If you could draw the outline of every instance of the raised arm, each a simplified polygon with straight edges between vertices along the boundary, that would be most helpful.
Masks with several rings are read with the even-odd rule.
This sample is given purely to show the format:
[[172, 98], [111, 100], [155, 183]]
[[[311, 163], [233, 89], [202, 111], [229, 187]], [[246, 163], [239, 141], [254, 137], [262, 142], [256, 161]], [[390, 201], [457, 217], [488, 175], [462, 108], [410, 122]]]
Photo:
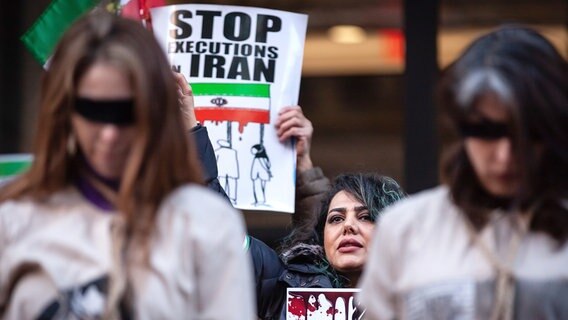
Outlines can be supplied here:
[[301, 106], [288, 106], [281, 109], [276, 124], [277, 134], [280, 141], [285, 141], [292, 138], [296, 139], [297, 164], [296, 167], [296, 199], [295, 212], [292, 218], [293, 227], [310, 227], [316, 220], [321, 200], [329, 188], [330, 184], [329, 180], [324, 175], [321, 169], [313, 166], [310, 153], [313, 130], [312, 122], [304, 116]]
[[217, 193], [230, 202], [228, 197], [218, 181], [218, 172], [217, 161], [214, 150], [208, 135], [207, 128], [198, 123], [195, 114], [193, 94], [191, 87], [183, 75], [179, 73], [173, 73], [178, 87], [178, 98], [180, 106], [180, 112], [182, 116], [182, 120], [191, 137], [195, 140], [197, 155], [202, 166], [204, 180], [209, 189]]

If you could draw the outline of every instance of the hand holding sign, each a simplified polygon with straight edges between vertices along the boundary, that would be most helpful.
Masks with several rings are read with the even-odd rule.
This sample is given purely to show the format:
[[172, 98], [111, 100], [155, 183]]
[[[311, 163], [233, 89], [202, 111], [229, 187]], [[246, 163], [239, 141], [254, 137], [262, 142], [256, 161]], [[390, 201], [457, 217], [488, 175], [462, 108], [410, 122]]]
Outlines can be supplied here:
[[297, 166], [297, 171], [304, 171], [313, 168], [313, 166], [310, 155], [310, 150], [313, 128], [311, 121], [305, 117], [300, 106], [286, 106], [280, 110], [275, 125], [277, 132], [278, 139], [283, 142], [292, 137], [296, 138]]
[[181, 73], [174, 72], [174, 76], [178, 87], [178, 98], [180, 105], [180, 110], [182, 114], [182, 118], [186, 129], [191, 129], [197, 125], [197, 121], [195, 113], [194, 105], [194, 101], [192, 89], [185, 78]]

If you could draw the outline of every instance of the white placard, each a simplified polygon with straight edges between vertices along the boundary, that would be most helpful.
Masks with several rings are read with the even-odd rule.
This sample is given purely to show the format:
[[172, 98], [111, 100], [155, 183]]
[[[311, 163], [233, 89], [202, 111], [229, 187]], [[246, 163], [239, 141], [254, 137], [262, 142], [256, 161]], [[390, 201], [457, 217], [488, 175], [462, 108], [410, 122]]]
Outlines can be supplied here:
[[194, 93], [197, 118], [208, 128], [211, 141], [216, 152], [220, 183], [235, 206], [241, 209], [293, 212], [295, 192], [295, 150], [292, 142], [282, 143], [278, 141], [274, 124], [281, 107], [298, 104], [302, 59], [307, 23], [307, 15], [267, 9], [236, 6], [208, 5], [173, 5], [151, 9], [154, 34], [166, 52], [173, 69], [183, 74], [191, 84]]

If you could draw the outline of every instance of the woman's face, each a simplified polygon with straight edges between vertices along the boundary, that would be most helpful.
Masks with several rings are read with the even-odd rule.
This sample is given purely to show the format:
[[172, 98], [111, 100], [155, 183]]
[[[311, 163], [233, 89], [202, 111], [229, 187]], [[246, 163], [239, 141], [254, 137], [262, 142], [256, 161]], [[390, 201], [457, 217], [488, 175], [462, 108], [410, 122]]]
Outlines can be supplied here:
[[[512, 148], [512, 142], [510, 136], [502, 136], [504, 137], [490, 139], [474, 137], [467, 137], [464, 141], [466, 153], [472, 165], [478, 179], [485, 190], [493, 196], [502, 197], [510, 197], [514, 195], [518, 188], [519, 184], [519, 174]], [[496, 123], [504, 124], [508, 123], [509, 117], [509, 113], [505, 106], [493, 95], [487, 95], [482, 97], [476, 107], [476, 115], [472, 117], [469, 121], [473, 123], [479, 122], [483, 119]]]
[[[118, 125], [110, 123], [92, 121], [75, 112], [72, 116], [72, 126], [79, 145], [88, 162], [99, 175], [109, 179], [116, 179], [122, 176], [135, 134], [134, 125]], [[77, 96], [81, 98], [87, 98], [95, 101], [100, 100], [111, 100], [132, 99], [133, 93], [129, 80], [125, 72], [118, 68], [109, 64], [99, 62], [91, 66], [83, 76], [79, 79]]]
[[372, 233], [374, 229], [374, 224], [365, 205], [358, 201], [350, 194], [344, 191], [340, 191], [331, 199], [324, 229], [324, 248], [328, 261], [334, 269], [343, 272], [361, 271], [367, 259], [368, 247], [370, 245]]

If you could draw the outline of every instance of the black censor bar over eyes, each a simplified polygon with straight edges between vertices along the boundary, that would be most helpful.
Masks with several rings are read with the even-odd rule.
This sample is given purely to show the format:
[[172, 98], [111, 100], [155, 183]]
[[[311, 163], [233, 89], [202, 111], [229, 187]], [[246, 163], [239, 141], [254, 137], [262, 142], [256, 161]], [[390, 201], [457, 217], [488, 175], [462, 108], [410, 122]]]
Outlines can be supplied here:
[[482, 139], [487, 140], [495, 140], [511, 136], [511, 131], [510, 126], [506, 123], [490, 121], [490, 120], [485, 119], [480, 122], [466, 122], [464, 121], [460, 122], [459, 127], [461, 135], [466, 138], [470, 137]]
[[134, 100], [131, 98], [127, 99], [105, 100], [95, 100], [87, 98], [77, 97], [75, 99], [75, 111], [88, 120], [100, 123], [108, 123], [122, 126], [126, 125], [130, 125], [134, 123], [135, 116], [134, 115]]

